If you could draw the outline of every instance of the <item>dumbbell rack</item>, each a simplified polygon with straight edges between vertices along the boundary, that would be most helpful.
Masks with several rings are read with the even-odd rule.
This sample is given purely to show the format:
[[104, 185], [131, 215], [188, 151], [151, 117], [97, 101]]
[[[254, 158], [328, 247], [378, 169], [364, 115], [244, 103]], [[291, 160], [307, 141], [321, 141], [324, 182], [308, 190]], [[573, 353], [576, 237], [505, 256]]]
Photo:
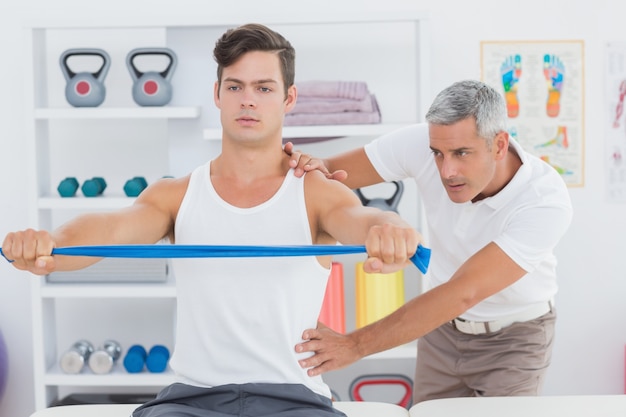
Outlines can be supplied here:
[[[298, 146], [303, 150], [323, 157], [368, 142], [372, 138], [401, 126], [421, 121], [429, 96], [427, 16], [419, 13], [329, 15], [321, 12], [319, 16], [241, 16], [213, 14], [209, 16], [191, 12], [189, 17], [172, 21], [165, 18], [122, 20], [94, 18], [91, 22], [36, 22], [28, 24], [25, 38], [26, 74], [26, 109], [31, 121], [24, 127], [31, 157], [27, 169], [32, 191], [28, 208], [33, 227], [50, 228], [79, 213], [117, 209], [131, 205], [134, 199], [123, 195], [122, 186], [127, 179], [138, 175], [145, 176], [149, 184], [164, 175], [181, 176], [220, 153], [219, 116], [213, 102], [212, 90], [216, 72], [210, 52], [215, 39], [228, 28], [249, 21], [265, 23], [283, 33], [296, 47], [298, 55], [297, 79], [364, 79], [376, 95], [382, 110], [384, 123], [376, 125], [285, 127], [284, 136], [298, 138], [347, 137], [341, 140]], [[165, 283], [50, 283], [45, 277], [33, 279], [32, 292], [35, 407], [41, 410], [64, 395], [82, 390], [121, 390], [153, 388], [155, 392], [173, 381], [172, 372], [127, 374], [118, 364], [109, 375], [96, 375], [87, 371], [77, 375], [63, 374], [58, 365], [59, 355], [80, 337], [96, 343], [108, 338], [117, 339], [125, 349], [136, 343], [145, 345], [164, 344], [172, 349], [176, 292], [173, 278], [169, 276]], [[106, 80], [107, 98], [98, 108], [72, 108], [63, 97], [63, 80], [58, 61], [61, 51], [75, 47], [98, 47], [106, 50], [113, 60]], [[123, 60], [132, 48], [164, 45], [176, 51], [179, 62], [172, 80], [175, 96], [166, 107], [139, 107], [132, 101], [130, 77]], [[109, 185], [102, 197], [59, 198], [55, 190], [57, 183], [66, 176], [76, 176], [80, 182], [95, 176], [103, 176]], [[413, 372], [415, 347], [411, 345], [370, 357], [385, 360], [385, 371]], [[352, 330], [354, 304], [351, 288], [354, 266], [361, 256], [341, 257], [345, 270], [348, 330]], [[400, 213], [419, 213], [418, 203], [409, 186]], [[346, 379], [340, 372], [327, 374], [329, 384], [336, 380], [347, 387]], [[418, 285], [417, 271], [407, 271], [405, 281]], [[406, 218], [417, 226], [422, 221], [417, 214]], [[396, 91], [399, 84], [405, 90], [400, 97]], [[392, 66], [386, 65], [385, 60], [398, 62]]]

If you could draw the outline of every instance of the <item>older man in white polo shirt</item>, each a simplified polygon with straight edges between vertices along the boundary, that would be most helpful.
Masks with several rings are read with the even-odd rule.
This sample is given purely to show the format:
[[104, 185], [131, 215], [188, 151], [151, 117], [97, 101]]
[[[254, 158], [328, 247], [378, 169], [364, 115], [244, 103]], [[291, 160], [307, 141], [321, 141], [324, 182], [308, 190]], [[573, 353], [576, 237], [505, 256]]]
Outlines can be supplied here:
[[317, 354], [300, 362], [312, 376], [343, 367], [363, 357], [419, 338], [414, 396], [414, 403], [430, 399], [466, 396], [538, 395], [551, 357], [555, 320], [553, 300], [557, 290], [554, 249], [568, 228], [572, 217], [572, 208], [567, 188], [555, 168], [525, 151], [506, 133], [506, 105], [501, 95], [486, 84], [471, 80], [456, 83], [442, 91], [435, 99], [426, 116], [427, 123], [404, 128], [380, 138], [366, 146], [323, 161], [294, 152], [291, 162], [299, 176], [304, 170], [321, 169], [328, 177], [342, 180], [353, 189], [389, 180], [414, 179], [425, 209], [432, 255], [429, 277], [431, 288], [384, 319], [345, 335], [340, 335], [326, 328], [307, 329], [302, 336], [307, 341], [296, 346], [298, 352], [312, 351]]

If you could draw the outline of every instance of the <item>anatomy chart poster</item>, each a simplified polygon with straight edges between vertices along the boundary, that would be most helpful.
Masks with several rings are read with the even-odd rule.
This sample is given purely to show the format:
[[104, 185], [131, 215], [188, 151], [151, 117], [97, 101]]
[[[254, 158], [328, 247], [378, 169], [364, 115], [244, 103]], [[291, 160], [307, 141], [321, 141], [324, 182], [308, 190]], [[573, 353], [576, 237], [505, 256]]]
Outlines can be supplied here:
[[620, 202], [626, 201], [626, 115], [624, 111], [626, 91], [626, 43], [608, 43], [606, 51], [606, 84], [605, 91], [608, 117], [604, 118], [605, 141], [607, 176], [607, 189], [609, 201]]
[[499, 90], [505, 98], [507, 107], [509, 132], [526, 150], [547, 162], [559, 172], [568, 186], [584, 186], [584, 72], [583, 41], [483, 41], [481, 45], [481, 71], [483, 81]]

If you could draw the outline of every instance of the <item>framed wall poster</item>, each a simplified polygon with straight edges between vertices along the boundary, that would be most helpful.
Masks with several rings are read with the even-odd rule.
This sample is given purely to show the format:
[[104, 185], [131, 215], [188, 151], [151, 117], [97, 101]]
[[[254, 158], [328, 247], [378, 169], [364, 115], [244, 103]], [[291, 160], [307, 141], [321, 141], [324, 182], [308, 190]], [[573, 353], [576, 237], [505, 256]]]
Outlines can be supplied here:
[[607, 109], [607, 117], [602, 121], [605, 128], [605, 142], [607, 178], [607, 197], [610, 202], [626, 202], [626, 118], [624, 112], [624, 102], [626, 95], [626, 42], [609, 42], [606, 47], [606, 56], [605, 93]]
[[481, 75], [482, 81], [501, 91], [506, 100], [509, 132], [526, 150], [546, 161], [559, 172], [568, 186], [584, 186], [584, 45], [583, 41], [481, 41]]

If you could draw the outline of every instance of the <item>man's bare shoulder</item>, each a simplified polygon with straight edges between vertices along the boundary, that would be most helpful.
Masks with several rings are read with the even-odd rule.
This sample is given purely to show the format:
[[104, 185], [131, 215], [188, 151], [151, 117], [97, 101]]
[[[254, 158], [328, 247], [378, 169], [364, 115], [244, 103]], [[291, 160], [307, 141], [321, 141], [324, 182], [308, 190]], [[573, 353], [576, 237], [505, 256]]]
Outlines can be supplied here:
[[305, 173], [304, 182], [305, 194], [309, 199], [314, 197], [318, 201], [327, 201], [350, 199], [358, 202], [358, 198], [351, 189], [341, 182], [336, 180], [327, 178], [321, 171], [317, 170]]
[[187, 176], [177, 178], [171, 177], [164, 177], [157, 180], [150, 185], [145, 191], [151, 191], [159, 193], [163, 192], [170, 193], [185, 192], [189, 183], [190, 175], [185, 175]]
[[187, 189], [189, 183], [190, 175], [178, 178], [173, 178], [165, 177], [158, 180], [153, 183], [141, 193], [137, 199], [137, 203], [150, 204], [163, 208], [168, 207], [168, 210], [177, 210], [181, 203]]
[[332, 179], [327, 178], [320, 170], [314, 170], [305, 173], [304, 178], [305, 186], [314, 187], [318, 187], [332, 189], [340, 189], [350, 190], [346, 185], [339, 181]]

